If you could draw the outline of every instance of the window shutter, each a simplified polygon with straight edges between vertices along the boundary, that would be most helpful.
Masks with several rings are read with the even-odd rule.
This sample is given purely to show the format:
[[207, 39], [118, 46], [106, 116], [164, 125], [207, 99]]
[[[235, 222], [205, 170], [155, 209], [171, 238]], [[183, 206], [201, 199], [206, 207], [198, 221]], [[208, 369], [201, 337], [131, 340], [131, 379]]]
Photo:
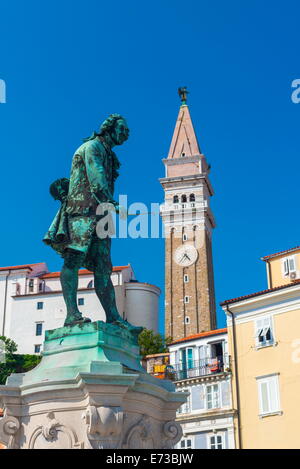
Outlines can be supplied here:
[[278, 382], [277, 377], [274, 377], [270, 380], [269, 385], [269, 397], [270, 401], [269, 410], [270, 412], [274, 412], [279, 411], [279, 407], [278, 390]]
[[296, 271], [295, 264], [295, 259], [294, 257], [290, 257], [289, 259], [288, 257], [289, 268], [289, 272], [294, 272]]
[[262, 382], [260, 386], [261, 402], [261, 412], [263, 413], [267, 413], [269, 412], [269, 408], [268, 389], [268, 383], [266, 382]]
[[207, 449], [207, 434], [203, 432], [201, 433], [195, 434], [195, 449]]
[[231, 384], [227, 381], [225, 381], [221, 383], [221, 388], [222, 402], [222, 406], [228, 406], [230, 405], [230, 401], [229, 384]]
[[263, 320], [261, 319], [257, 320], [256, 321], [256, 327], [255, 325], [256, 329], [255, 336], [257, 339], [258, 337], [259, 336], [261, 331], [263, 328]]
[[284, 275], [288, 275], [289, 273], [289, 263], [288, 259], [284, 259], [283, 263], [283, 267]]
[[192, 410], [200, 410], [205, 408], [205, 396], [203, 388], [203, 385], [196, 385], [198, 386], [193, 386], [191, 390], [192, 408]]

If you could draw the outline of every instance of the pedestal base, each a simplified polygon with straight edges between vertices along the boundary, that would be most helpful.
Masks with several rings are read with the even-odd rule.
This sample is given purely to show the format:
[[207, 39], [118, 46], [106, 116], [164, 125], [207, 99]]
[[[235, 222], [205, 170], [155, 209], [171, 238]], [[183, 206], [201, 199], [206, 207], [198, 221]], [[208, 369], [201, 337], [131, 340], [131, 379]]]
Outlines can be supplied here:
[[172, 448], [180, 439], [182, 434], [180, 425], [174, 421], [178, 407], [187, 399], [185, 393], [176, 393], [172, 382], [157, 379], [147, 374], [140, 364], [139, 350], [136, 338], [125, 329], [100, 321], [92, 323], [62, 328], [46, 332], [43, 356], [40, 365], [27, 374], [14, 374], [9, 377], [6, 386], [0, 386], [0, 404], [4, 409], [4, 417], [0, 421], [0, 441], [9, 448], [32, 449], [75, 449], [88, 448], [103, 449], [108, 448], [115, 449], [120, 448], [137, 449], [141, 448], [164, 449]]

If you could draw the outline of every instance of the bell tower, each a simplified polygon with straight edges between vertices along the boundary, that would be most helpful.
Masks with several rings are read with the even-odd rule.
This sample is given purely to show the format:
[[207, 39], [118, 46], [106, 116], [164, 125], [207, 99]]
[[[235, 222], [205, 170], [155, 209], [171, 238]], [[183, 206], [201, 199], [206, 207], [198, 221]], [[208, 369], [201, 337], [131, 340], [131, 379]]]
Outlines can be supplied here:
[[216, 315], [213, 268], [212, 251], [212, 232], [215, 225], [214, 219], [210, 206], [210, 199], [213, 194], [213, 190], [209, 179], [209, 168], [205, 156], [201, 153], [187, 104], [187, 88], [178, 88], [181, 104], [168, 156], [163, 161], [165, 168], [165, 177], [160, 180], [165, 193], [165, 202], [160, 208], [165, 230], [165, 334], [176, 340], [205, 331], [216, 329]]

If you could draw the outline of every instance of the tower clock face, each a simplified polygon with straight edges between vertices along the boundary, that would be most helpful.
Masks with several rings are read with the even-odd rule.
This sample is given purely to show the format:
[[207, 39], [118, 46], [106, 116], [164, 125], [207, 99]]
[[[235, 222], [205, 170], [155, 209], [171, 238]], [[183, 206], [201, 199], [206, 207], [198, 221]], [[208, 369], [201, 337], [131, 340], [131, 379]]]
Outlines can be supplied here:
[[184, 244], [186, 245], [179, 246], [176, 250], [174, 254], [174, 261], [179, 265], [183, 267], [187, 267], [195, 263], [198, 257], [198, 252], [196, 248], [193, 245], [189, 244]]

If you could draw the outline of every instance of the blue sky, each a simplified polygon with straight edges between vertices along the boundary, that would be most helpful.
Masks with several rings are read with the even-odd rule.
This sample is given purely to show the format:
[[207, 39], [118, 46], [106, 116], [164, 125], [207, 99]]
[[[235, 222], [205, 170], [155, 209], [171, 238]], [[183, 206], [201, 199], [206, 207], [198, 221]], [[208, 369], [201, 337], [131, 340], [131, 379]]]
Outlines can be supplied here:
[[[13, 0], [1, 4], [0, 42], [1, 46], [0, 76], [7, 84], [7, 104], [0, 104], [0, 132], [2, 220], [0, 266], [46, 261], [51, 270], [59, 270], [63, 261], [41, 240], [58, 207], [48, 193], [49, 184], [58, 177], [68, 177], [73, 153], [83, 138], [89, 135], [109, 113], [118, 112], [126, 116], [131, 130], [130, 140], [117, 151], [123, 167], [115, 192], [128, 195], [129, 202], [161, 202], [164, 195], [157, 179], [165, 174], [161, 160], [167, 154], [179, 107], [177, 88], [184, 85], [190, 89], [189, 105], [201, 148], [211, 165], [211, 179], [215, 192], [213, 208], [217, 223], [214, 235], [214, 262], [217, 302], [263, 289], [266, 285], [265, 268], [260, 256], [299, 245], [299, 195], [300, 150], [299, 125], [300, 106], [291, 101], [291, 82], [300, 77], [299, 50], [299, 3], [272, 1], [163, 1], [142, 2], [134, 0], [109, 2], [65, 0], [46, 2]], [[113, 260], [115, 265], [131, 263], [138, 279], [164, 287], [164, 240], [128, 240], [114, 241]], [[218, 307], [218, 325], [222, 328], [226, 319]]]

